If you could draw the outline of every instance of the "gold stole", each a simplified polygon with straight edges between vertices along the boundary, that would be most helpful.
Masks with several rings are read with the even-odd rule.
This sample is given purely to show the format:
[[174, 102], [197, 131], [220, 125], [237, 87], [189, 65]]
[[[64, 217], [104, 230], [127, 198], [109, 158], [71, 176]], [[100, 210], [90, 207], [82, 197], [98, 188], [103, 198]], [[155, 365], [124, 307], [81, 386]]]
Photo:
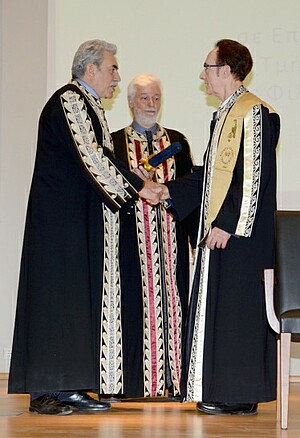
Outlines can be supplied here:
[[220, 131], [218, 144], [216, 156], [213, 168], [213, 172], [211, 188], [209, 208], [205, 224], [205, 232], [207, 233], [212, 223], [217, 216], [223, 203], [230, 186], [234, 169], [239, 151], [243, 127], [244, 119], [251, 107], [260, 104], [268, 108], [270, 112], [275, 112], [273, 108], [252, 93], [246, 92], [240, 96], [224, 118], [224, 122], [220, 121]]

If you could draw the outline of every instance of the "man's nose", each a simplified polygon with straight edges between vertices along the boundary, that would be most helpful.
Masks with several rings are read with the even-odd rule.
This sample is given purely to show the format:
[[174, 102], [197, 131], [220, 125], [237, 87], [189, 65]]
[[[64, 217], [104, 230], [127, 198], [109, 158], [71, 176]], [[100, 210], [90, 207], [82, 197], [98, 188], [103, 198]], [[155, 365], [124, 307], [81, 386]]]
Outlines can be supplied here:
[[114, 76], [114, 80], [120, 82], [121, 80], [121, 78], [118, 70], [117, 70], [113, 73], [115, 73]]
[[202, 80], [204, 80], [206, 76], [206, 73], [204, 69], [200, 72], [199, 78]]

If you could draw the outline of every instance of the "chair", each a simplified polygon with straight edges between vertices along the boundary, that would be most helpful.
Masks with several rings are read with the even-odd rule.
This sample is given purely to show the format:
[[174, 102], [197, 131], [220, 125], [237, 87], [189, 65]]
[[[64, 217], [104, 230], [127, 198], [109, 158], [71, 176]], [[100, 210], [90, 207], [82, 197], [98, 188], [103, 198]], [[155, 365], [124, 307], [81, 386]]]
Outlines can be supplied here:
[[266, 304], [267, 315], [269, 323], [273, 330], [278, 333], [277, 366], [277, 419], [281, 421], [281, 429], [287, 429], [288, 417], [289, 380], [290, 358], [290, 341], [300, 341], [300, 211], [276, 211], [275, 216], [276, 244], [276, 263], [275, 276], [273, 269], [266, 269], [264, 273]]

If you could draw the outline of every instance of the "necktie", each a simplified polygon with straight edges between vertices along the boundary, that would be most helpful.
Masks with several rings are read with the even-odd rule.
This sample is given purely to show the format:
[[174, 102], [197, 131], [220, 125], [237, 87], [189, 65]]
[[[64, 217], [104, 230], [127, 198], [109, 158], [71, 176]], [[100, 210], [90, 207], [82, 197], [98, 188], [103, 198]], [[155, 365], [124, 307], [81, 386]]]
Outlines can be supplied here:
[[152, 145], [153, 139], [153, 135], [151, 130], [145, 130], [145, 134], [147, 139], [148, 147], [148, 149], [149, 155], [153, 154], [153, 143]]

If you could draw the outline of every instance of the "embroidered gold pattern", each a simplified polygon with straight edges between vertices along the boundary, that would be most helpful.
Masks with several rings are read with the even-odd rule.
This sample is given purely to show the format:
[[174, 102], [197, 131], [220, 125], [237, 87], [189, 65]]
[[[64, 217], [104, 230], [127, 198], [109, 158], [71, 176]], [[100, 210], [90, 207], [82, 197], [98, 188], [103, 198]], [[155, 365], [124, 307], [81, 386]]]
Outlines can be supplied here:
[[240, 217], [236, 230], [236, 233], [245, 237], [250, 237], [254, 223], [258, 200], [260, 184], [261, 165], [262, 153], [261, 149], [262, 145], [261, 132], [261, 105], [255, 105], [245, 117], [244, 151], [245, 161], [246, 164], [244, 170], [243, 197], [242, 197]]
[[103, 209], [105, 227], [104, 231], [105, 241], [104, 273], [103, 280], [102, 318], [100, 330], [101, 334], [100, 359], [100, 392], [106, 394], [115, 394], [123, 392], [122, 345], [121, 306], [121, 294], [120, 273], [118, 261], [119, 221], [119, 214], [113, 214], [105, 205]]
[[[103, 287], [102, 296], [102, 312], [100, 320], [100, 353], [99, 362], [100, 384], [99, 393], [113, 393], [122, 392], [123, 388], [122, 336], [121, 317], [120, 269], [118, 259], [119, 214], [111, 211], [107, 206], [103, 205], [104, 237]], [[110, 201], [118, 207], [132, 196], [126, 190], [129, 184], [115, 166], [103, 153], [103, 148], [97, 144], [95, 134], [83, 99], [79, 93], [69, 89], [60, 97], [70, 129], [72, 135], [80, 157], [90, 175]], [[112, 144], [106, 120], [100, 103], [82, 87], [79, 87], [97, 114], [103, 130], [105, 145], [112, 151]]]
[[230, 142], [232, 138], [233, 139], [234, 139], [236, 134], [237, 126], [237, 121], [235, 118], [233, 121], [233, 127], [232, 125], [231, 131], [228, 135], [228, 140], [226, 141]]
[[[159, 256], [158, 243], [156, 239], [157, 233], [157, 226], [155, 209], [139, 199], [135, 206], [139, 255], [141, 266], [144, 309], [144, 396], [164, 395], [165, 389], [164, 385], [165, 377], [165, 370], [164, 366], [166, 359], [165, 355], [162, 301], [161, 292], [163, 279], [159, 272]], [[169, 351], [169, 359], [173, 384], [175, 392], [179, 393], [181, 356], [181, 323], [182, 318], [180, 300], [177, 286], [174, 282], [176, 267], [177, 252], [175, 220], [162, 207], [161, 212], [161, 221], [163, 241], [163, 252], [164, 256], [166, 289], [169, 295], [167, 301], [168, 305]], [[141, 153], [145, 158], [148, 154], [147, 141], [145, 136], [128, 127], [126, 131], [128, 160], [131, 168], [137, 166], [135, 142], [140, 145]], [[153, 137], [153, 146], [155, 154], [161, 150], [161, 145], [166, 148], [170, 143], [167, 132], [160, 126], [158, 130]], [[172, 179], [175, 175], [175, 159], [170, 159], [167, 163], [168, 178]], [[158, 182], [165, 182], [162, 165], [156, 171], [156, 178]], [[153, 318], [153, 308], [149, 299], [150, 290], [154, 291], [154, 304], [155, 318]], [[154, 322], [156, 332], [155, 337], [156, 341], [155, 350], [151, 341], [153, 335], [151, 327]], [[174, 322], [174, 309], [171, 305], [176, 306], [178, 320]], [[146, 245], [145, 229], [151, 241]], [[152, 365], [152, 357], [156, 357], [156, 370]], [[148, 271], [149, 264], [153, 268], [152, 273]], [[153, 382], [157, 382], [157, 386], [153, 388]], [[151, 249], [149, 255], [149, 245]], [[147, 216], [147, 222], [144, 221]]]
[[223, 165], [223, 168], [226, 169], [226, 168], [233, 158], [233, 152], [232, 148], [228, 147], [225, 147], [221, 153], [221, 161]]
[[130, 186], [128, 182], [108, 158], [103, 153], [103, 148], [99, 147], [95, 152], [95, 135], [92, 129], [91, 122], [83, 102], [79, 95], [73, 91], [66, 91], [61, 97], [70, 128], [82, 160], [90, 174], [105, 193], [118, 208], [132, 196], [124, 188]]
[[[205, 320], [206, 316], [205, 314], [207, 295], [210, 250], [206, 248], [199, 249], [201, 260], [201, 268], [199, 284], [195, 287], [199, 287], [199, 291], [193, 332], [192, 346], [188, 372], [187, 392], [186, 401], [201, 401], [203, 388], [202, 376], [203, 372], [204, 346]], [[233, 95], [226, 104], [217, 111], [216, 124], [207, 155], [205, 164], [206, 174], [204, 175], [205, 187], [204, 196], [202, 201], [203, 205], [202, 210], [203, 219], [200, 219], [200, 226], [207, 223], [207, 219], [210, 206], [211, 193], [214, 168], [220, 134], [227, 114], [238, 98], [247, 91], [242, 85]], [[222, 165], [229, 165], [232, 158], [230, 149], [227, 144], [221, 156]], [[232, 127], [226, 141], [229, 142], [236, 137], [236, 132], [237, 124], [233, 123]], [[209, 230], [209, 227], [205, 227], [199, 230], [198, 245]]]

